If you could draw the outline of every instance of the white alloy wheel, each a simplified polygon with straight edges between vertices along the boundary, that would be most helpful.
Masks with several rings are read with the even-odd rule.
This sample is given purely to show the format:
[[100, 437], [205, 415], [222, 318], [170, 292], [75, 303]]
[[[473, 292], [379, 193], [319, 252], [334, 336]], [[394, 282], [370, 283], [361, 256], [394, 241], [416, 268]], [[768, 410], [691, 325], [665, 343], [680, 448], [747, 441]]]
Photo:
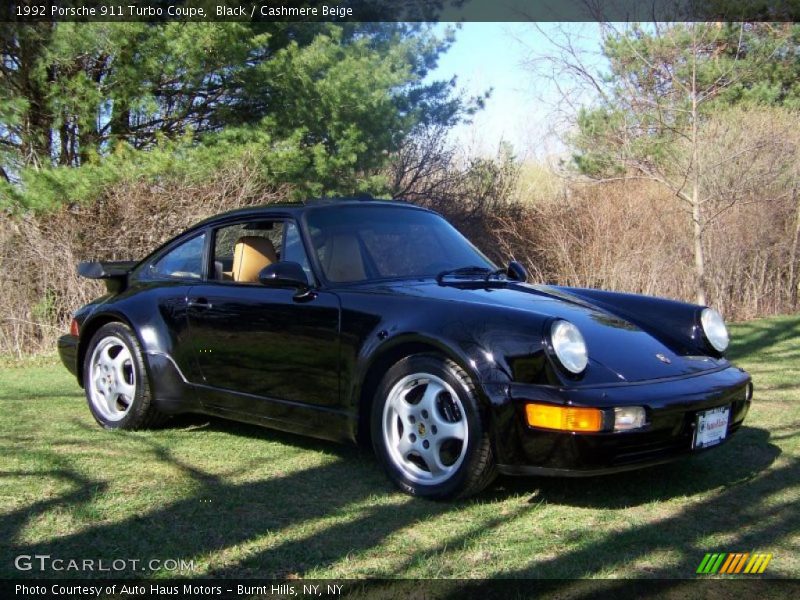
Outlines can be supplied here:
[[418, 484], [435, 485], [445, 482], [458, 470], [464, 460], [468, 446], [469, 429], [464, 407], [458, 395], [448, 383], [439, 377], [428, 373], [415, 373], [401, 378], [391, 389], [383, 409], [382, 432], [386, 449], [391, 460], [407, 479]]
[[108, 336], [101, 339], [95, 347], [90, 358], [88, 379], [86, 383], [89, 399], [95, 411], [108, 421], [118, 421], [124, 418], [133, 404], [136, 392], [136, 373], [131, 352], [127, 345], [117, 336]]

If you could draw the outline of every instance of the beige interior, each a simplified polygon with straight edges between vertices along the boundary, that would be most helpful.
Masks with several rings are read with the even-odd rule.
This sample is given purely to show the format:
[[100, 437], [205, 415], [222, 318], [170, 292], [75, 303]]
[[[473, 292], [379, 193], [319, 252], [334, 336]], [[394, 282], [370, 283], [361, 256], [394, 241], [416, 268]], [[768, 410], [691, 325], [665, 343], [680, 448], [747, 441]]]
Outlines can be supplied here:
[[360, 281], [366, 278], [366, 274], [362, 255], [358, 240], [354, 235], [349, 234], [333, 235], [328, 243], [325, 259], [325, 272], [329, 280], [336, 282]]
[[256, 236], [245, 236], [238, 239], [235, 245], [234, 252], [232, 276], [235, 282], [257, 282], [259, 273], [267, 266], [277, 261], [277, 256], [273, 243], [268, 238]]

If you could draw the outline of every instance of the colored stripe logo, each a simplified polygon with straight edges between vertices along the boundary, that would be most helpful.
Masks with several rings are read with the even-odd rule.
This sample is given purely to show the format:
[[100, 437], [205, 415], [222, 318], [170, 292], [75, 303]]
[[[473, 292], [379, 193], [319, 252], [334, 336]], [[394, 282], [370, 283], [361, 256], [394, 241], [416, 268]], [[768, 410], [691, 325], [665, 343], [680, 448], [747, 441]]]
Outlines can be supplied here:
[[764, 573], [773, 555], [769, 553], [706, 553], [696, 571], [697, 574], [759, 574]]

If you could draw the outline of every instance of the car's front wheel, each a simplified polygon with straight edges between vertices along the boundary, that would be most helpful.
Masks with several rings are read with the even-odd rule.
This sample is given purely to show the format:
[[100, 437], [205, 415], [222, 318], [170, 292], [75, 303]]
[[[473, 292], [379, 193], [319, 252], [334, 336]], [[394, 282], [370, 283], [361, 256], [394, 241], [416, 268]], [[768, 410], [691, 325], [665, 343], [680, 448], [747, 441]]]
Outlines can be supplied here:
[[114, 321], [103, 326], [94, 334], [88, 346], [83, 367], [83, 379], [88, 405], [96, 421], [106, 428], [135, 430], [159, 425], [166, 418], [153, 405], [153, 400], [139, 344], [129, 327]]
[[489, 434], [482, 417], [475, 388], [467, 374], [454, 362], [435, 355], [414, 355], [399, 361], [386, 374], [378, 390], [372, 406], [371, 433], [376, 453], [390, 477], [403, 491], [415, 495], [438, 499], [468, 496], [478, 492], [491, 482], [496, 473]]

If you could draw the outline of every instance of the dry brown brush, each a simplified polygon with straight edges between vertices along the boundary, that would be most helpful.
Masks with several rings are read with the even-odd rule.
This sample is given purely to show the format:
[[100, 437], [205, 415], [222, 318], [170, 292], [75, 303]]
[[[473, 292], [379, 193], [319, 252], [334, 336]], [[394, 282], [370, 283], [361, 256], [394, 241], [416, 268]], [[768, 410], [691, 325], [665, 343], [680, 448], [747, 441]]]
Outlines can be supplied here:
[[[630, 181], [593, 185], [567, 186], [559, 198], [548, 202], [511, 206], [493, 216], [491, 229], [494, 233], [492, 244], [505, 259], [514, 258], [524, 263], [536, 281], [581, 287], [592, 287], [646, 294], [690, 301], [694, 298], [690, 227], [686, 213], [670, 202], [669, 194], [660, 186], [649, 182]], [[709, 304], [717, 307], [730, 319], [743, 319], [797, 311], [797, 225], [799, 215], [796, 195], [774, 195], [767, 201], [740, 202], [709, 226], [704, 240], [708, 267], [707, 279]]]
[[104, 285], [77, 276], [75, 265], [83, 259], [133, 260], [142, 258], [160, 244], [201, 219], [223, 211], [250, 205], [264, 204], [285, 198], [289, 190], [265, 190], [252, 164], [244, 162], [219, 172], [212, 180], [202, 184], [189, 184], [179, 181], [156, 185], [149, 183], [127, 183], [111, 189], [99, 202], [89, 205], [74, 205], [36, 217], [28, 215], [21, 218], [0, 214], [0, 328], [0, 353], [17, 355], [53, 351], [56, 338], [67, 330], [72, 310], [103, 293]]

